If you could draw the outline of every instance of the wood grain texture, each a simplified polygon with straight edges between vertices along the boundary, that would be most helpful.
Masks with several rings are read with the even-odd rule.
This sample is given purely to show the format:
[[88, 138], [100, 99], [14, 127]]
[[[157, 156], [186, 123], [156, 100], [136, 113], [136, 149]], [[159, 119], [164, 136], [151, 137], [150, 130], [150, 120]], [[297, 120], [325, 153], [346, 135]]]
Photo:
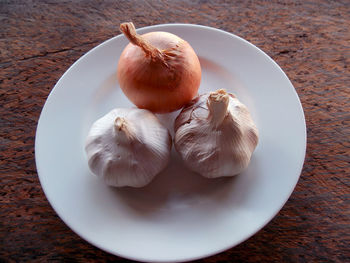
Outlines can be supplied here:
[[350, 62], [350, 2], [318, 0], [310, 1], [111, 1], [18, 1], [0, 1], [0, 97], [1, 101], [0, 134], [0, 262], [126, 262], [126, 260], [108, 254], [87, 243], [70, 230], [58, 217], [49, 204], [41, 188], [37, 175], [34, 157], [35, 130], [41, 110], [49, 93], [60, 77], [72, 63], [89, 50], [105, 40], [119, 34], [118, 26], [121, 22], [133, 20], [137, 27], [173, 22], [200, 24], [222, 29], [242, 37], [256, 45], [273, 58], [287, 74], [298, 92], [305, 112], [308, 136], [307, 155], [300, 180], [292, 196], [277, 216], [257, 234], [245, 242], [223, 253], [196, 262], [350, 262], [350, 82], [349, 66]]

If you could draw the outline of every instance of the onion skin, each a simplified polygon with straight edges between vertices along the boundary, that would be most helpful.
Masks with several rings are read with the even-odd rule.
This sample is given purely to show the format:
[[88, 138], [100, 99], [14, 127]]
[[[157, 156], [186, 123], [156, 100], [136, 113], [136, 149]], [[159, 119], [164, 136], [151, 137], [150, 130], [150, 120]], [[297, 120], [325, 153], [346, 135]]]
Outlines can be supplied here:
[[[201, 69], [199, 60], [196, 54], [190, 45], [184, 40], [170, 33], [164, 32], [151, 32], [141, 36], [137, 39], [128, 44], [122, 53], [119, 60], [117, 73], [120, 86], [125, 95], [139, 108], [146, 109], [156, 113], [164, 113], [178, 110], [191, 101], [197, 94], [201, 79]], [[138, 41], [145, 41], [146, 48], [138, 46]]]

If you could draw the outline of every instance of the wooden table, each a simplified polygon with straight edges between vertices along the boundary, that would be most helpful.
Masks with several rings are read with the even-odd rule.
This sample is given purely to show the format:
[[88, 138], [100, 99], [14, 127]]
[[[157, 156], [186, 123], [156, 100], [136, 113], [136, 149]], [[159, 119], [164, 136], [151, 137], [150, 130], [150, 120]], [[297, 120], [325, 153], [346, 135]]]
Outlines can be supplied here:
[[350, 158], [350, 102], [350, 30], [350, 2], [318, 0], [310, 1], [153, 1], [9, 1], [0, 1], [0, 84], [1, 112], [0, 171], [0, 262], [58, 261], [97, 262], [113, 261], [121, 262], [125, 260], [106, 253], [92, 246], [73, 233], [58, 217], [49, 204], [39, 183], [34, 158], [34, 146], [35, 132], [39, 115], [47, 97], [54, 85], [71, 64], [90, 49], [119, 33], [118, 26], [121, 22], [132, 20], [139, 27], [155, 24], [180, 22], [204, 25], [222, 29], [242, 37], [259, 47], [274, 59], [288, 75], [297, 90], [304, 108], [307, 125], [308, 141], [306, 158], [301, 177], [294, 192], [280, 213], [263, 229], [247, 241], [225, 252], [197, 262], [350, 262]]

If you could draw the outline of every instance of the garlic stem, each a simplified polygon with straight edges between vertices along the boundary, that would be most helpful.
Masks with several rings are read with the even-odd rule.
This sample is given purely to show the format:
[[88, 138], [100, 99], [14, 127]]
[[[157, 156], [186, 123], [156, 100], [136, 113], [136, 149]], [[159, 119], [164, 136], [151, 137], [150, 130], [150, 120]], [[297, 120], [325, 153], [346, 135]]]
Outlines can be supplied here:
[[222, 122], [227, 114], [227, 112], [229, 101], [229, 96], [225, 90], [221, 89], [215, 92], [211, 92], [209, 96], [207, 101], [207, 105], [209, 110], [209, 117], [208, 117], [211, 123], [214, 127], [218, 127]]
[[134, 24], [131, 22], [125, 22], [127, 23], [123, 23], [120, 25], [120, 29], [122, 32], [128, 39], [131, 43], [140, 47], [145, 53], [147, 57], [149, 56], [154, 60], [159, 59], [163, 62], [165, 62], [163, 54], [160, 50], [152, 45], [140, 35], [138, 34], [137, 33]]
[[134, 137], [129, 124], [125, 119], [121, 117], [117, 117], [114, 122], [114, 129], [116, 133], [117, 135], [118, 133], [118, 140], [126, 140], [130, 139]]
[[118, 131], [122, 130], [123, 127], [125, 123], [126, 122], [124, 118], [118, 117], [115, 119], [114, 125], [115, 123], [115, 127]]

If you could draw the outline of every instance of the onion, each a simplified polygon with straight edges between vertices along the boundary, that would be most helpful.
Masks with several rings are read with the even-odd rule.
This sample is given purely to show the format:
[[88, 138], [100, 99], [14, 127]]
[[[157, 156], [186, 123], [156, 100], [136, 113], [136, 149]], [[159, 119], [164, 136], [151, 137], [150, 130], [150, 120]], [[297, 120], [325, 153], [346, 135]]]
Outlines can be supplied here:
[[173, 111], [181, 108], [192, 100], [197, 94], [201, 78], [201, 69], [199, 59], [189, 43], [173, 34], [165, 32], [152, 32], [141, 35], [137, 34], [132, 22], [120, 24], [120, 29], [130, 42], [123, 51], [119, 60], [117, 73], [119, 84], [124, 93], [137, 107], [149, 110], [158, 113], [164, 113]]

